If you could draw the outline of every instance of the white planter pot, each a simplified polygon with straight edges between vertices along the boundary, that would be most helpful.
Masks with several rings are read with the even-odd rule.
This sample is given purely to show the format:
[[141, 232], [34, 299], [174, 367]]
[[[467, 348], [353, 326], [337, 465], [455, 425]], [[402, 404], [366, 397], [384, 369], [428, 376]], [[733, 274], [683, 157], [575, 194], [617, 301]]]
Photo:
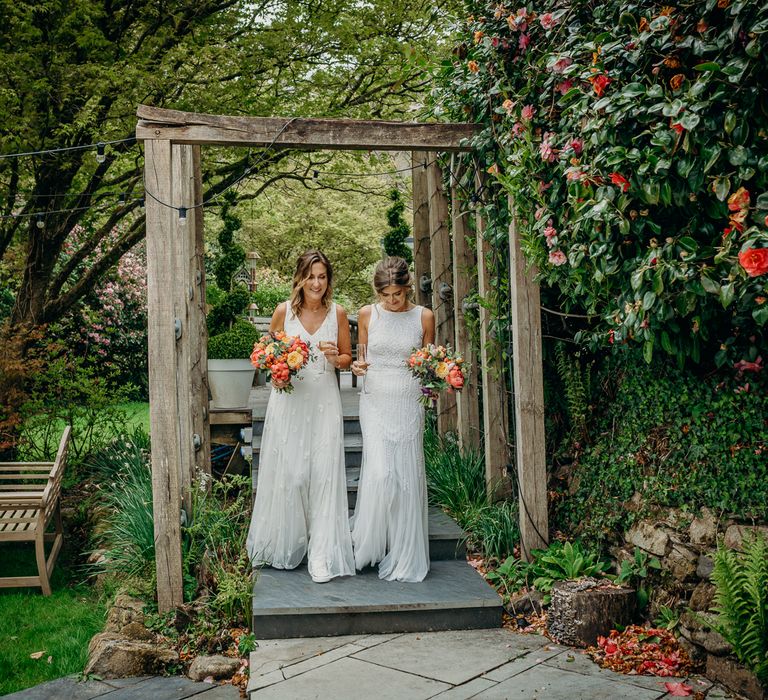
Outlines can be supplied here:
[[254, 368], [249, 359], [238, 359], [230, 360], [208, 359], [208, 381], [212, 399], [213, 408], [244, 408], [248, 406], [249, 396], [255, 372]]

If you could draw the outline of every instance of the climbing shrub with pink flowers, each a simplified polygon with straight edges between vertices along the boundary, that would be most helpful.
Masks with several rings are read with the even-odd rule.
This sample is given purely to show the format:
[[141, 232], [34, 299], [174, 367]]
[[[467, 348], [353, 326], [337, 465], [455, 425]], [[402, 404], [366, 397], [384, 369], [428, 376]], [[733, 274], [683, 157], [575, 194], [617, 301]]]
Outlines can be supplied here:
[[[592, 317], [576, 334], [576, 341], [591, 347], [640, 343], [647, 362], [657, 353], [719, 365], [756, 361], [768, 344], [768, 85], [764, 76], [768, 47], [768, 3], [722, 0], [664, 5], [651, 2], [541, 0], [528, 6], [470, 1], [452, 58], [444, 64], [434, 93], [434, 110], [443, 119], [480, 122], [484, 128], [474, 139], [479, 165], [493, 181], [489, 191], [512, 197], [526, 255], [537, 266], [542, 283], [559, 294], [560, 309]], [[486, 195], [486, 211], [500, 230], [507, 224], [508, 212]]]

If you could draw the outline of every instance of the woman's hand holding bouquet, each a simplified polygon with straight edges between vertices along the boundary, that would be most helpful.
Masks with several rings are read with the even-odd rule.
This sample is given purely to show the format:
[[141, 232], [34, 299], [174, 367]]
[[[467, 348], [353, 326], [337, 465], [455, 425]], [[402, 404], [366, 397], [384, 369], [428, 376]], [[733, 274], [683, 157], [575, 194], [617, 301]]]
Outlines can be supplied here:
[[419, 400], [422, 405], [428, 408], [434, 407], [440, 391], [460, 391], [463, 387], [466, 380], [466, 367], [463, 357], [448, 347], [430, 344], [422, 348], [415, 349], [407, 361], [409, 367], [412, 373], [420, 382], [422, 395]]
[[262, 336], [255, 344], [250, 358], [253, 365], [258, 369], [270, 372], [272, 383], [276, 390], [287, 393], [292, 392], [294, 388], [290, 380], [309, 362], [310, 354], [310, 346], [298, 336], [287, 336], [283, 331]]

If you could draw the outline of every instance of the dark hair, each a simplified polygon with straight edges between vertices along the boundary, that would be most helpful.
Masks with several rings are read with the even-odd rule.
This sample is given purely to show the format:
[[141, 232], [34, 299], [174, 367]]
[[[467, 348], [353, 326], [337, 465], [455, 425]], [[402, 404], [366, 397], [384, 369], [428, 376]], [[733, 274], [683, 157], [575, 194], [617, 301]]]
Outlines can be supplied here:
[[389, 286], [407, 287], [411, 287], [413, 281], [407, 261], [400, 257], [387, 257], [380, 261], [375, 270], [373, 280], [373, 287], [377, 293], [381, 293], [383, 289]]
[[309, 278], [312, 266], [316, 263], [322, 263], [326, 269], [327, 279], [328, 285], [322, 300], [323, 305], [327, 308], [331, 305], [332, 291], [333, 273], [331, 264], [327, 257], [319, 250], [308, 250], [298, 258], [295, 272], [293, 278], [293, 287], [290, 299], [290, 305], [294, 315], [298, 316], [304, 304], [304, 284]]

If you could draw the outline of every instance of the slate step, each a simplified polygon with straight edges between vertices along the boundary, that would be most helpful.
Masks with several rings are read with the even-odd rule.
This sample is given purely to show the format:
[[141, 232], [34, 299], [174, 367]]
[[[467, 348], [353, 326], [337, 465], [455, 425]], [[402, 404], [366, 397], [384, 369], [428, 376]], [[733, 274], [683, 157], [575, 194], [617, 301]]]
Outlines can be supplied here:
[[[360, 434], [361, 432], [359, 417], [355, 415], [344, 416], [343, 420], [344, 426], [344, 435]], [[259, 436], [263, 434], [264, 422], [264, 417], [258, 417], [254, 415], [252, 426], [252, 436]]]
[[[353, 433], [351, 434], [345, 434], [344, 439], [345, 463], [347, 468], [356, 467], [360, 466], [362, 458], [362, 435]], [[258, 467], [262, 435], [253, 433], [253, 437], [250, 450], [246, 449], [249, 458], [252, 458], [252, 470], [256, 470]]]
[[265, 567], [260, 571], [253, 588], [253, 621], [252, 630], [257, 638], [265, 639], [424, 631], [492, 628], [502, 626], [502, 599], [465, 560], [433, 561], [428, 576], [420, 583], [389, 582], [380, 580], [376, 569], [368, 569], [353, 576], [334, 579], [327, 583], [317, 584], [312, 581], [304, 565], [292, 572]]

